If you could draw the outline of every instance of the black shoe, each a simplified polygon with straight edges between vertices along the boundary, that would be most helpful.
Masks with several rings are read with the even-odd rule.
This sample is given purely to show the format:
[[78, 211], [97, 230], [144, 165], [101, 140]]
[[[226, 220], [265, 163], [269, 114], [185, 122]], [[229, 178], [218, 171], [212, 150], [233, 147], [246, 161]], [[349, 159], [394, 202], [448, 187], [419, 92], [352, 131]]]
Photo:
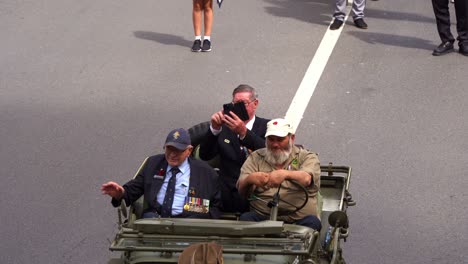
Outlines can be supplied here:
[[354, 23], [356, 27], [363, 29], [367, 29], [368, 27], [368, 26], [365, 22], [363, 18], [359, 18], [359, 19], [354, 20]]
[[197, 39], [196, 39], [193, 44], [191, 51], [194, 52], [200, 52], [202, 50], [201, 47], [201, 40]]
[[202, 50], [200, 51], [204, 52], [208, 52], [211, 51], [211, 41], [206, 39], [203, 42]]
[[459, 47], [459, 53], [463, 55], [468, 56], [468, 45], [460, 44]]
[[453, 43], [451, 42], [443, 42], [435, 49], [433, 51], [432, 55], [434, 56], [438, 56], [446, 54], [454, 51]]
[[344, 21], [338, 19], [334, 19], [333, 23], [330, 25], [329, 29], [332, 30], [336, 30], [338, 29], [343, 25]]

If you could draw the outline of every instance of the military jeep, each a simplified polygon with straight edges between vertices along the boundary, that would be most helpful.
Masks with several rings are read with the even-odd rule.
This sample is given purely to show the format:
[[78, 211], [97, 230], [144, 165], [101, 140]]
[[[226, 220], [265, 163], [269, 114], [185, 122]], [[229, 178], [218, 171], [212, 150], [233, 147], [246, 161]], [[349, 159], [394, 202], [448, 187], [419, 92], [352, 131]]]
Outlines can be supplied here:
[[[109, 264], [189, 263], [264, 264], [278, 263], [285, 264], [298, 264], [345, 263], [341, 246], [341, 242], [346, 240], [349, 234], [349, 221], [346, 213], [348, 206], [356, 205], [349, 191], [351, 175], [351, 168], [344, 166], [336, 166], [331, 163], [326, 166], [321, 166], [321, 185], [318, 201], [322, 228], [320, 232], [303, 226], [288, 224], [275, 220], [278, 209], [281, 205], [281, 198], [277, 197], [272, 201], [266, 201], [271, 205], [270, 220], [258, 222], [239, 221], [237, 214], [224, 214], [221, 219], [191, 219], [157, 218], [145, 219], [141, 218], [144, 205], [143, 197], [127, 208], [124, 202], [118, 210], [118, 231], [109, 249], [120, 253], [120, 257], [109, 260]], [[214, 244], [221, 246], [222, 252], [221, 261], [214, 259], [204, 259], [203, 261], [179, 262], [180, 255], [190, 246], [200, 244]], [[199, 137], [193, 135], [192, 144], [197, 145]], [[135, 175], [144, 167], [145, 160]], [[188, 132], [195, 133], [193, 128]]]

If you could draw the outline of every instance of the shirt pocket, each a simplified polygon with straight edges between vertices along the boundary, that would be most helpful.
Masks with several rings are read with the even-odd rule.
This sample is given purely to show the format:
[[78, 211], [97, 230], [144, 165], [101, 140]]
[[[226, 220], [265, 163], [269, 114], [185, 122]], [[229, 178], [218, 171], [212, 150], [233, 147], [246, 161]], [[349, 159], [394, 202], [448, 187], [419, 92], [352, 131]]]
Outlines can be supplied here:
[[175, 194], [179, 197], [183, 197], [187, 196], [188, 192], [188, 186], [184, 183], [182, 183], [177, 186], [176, 187]]

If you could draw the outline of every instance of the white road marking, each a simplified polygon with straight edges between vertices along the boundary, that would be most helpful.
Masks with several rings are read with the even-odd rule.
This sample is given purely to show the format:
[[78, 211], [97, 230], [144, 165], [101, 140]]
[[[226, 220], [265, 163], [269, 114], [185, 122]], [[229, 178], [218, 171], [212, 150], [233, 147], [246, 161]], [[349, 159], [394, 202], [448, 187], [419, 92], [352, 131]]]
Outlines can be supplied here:
[[[346, 23], [344, 23], [338, 30], [332, 30], [328, 29], [323, 38], [316, 52], [294, 97], [285, 116], [292, 124], [294, 128], [294, 131], [296, 131], [307, 107], [325, 67], [343, 29]], [[351, 7], [347, 5], [346, 17], [345, 15], [344, 21], [346, 22], [350, 13]]]

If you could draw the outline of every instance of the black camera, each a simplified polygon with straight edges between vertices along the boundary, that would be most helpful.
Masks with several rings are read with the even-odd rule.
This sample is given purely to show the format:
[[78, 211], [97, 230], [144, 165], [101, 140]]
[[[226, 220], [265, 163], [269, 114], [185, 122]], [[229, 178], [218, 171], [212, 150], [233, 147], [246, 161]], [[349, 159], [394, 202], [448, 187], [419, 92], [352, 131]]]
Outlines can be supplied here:
[[245, 104], [242, 102], [239, 102], [235, 103], [228, 103], [223, 105], [223, 112], [224, 114], [229, 115], [229, 112], [233, 112], [236, 115], [242, 120], [244, 121], [249, 120], [249, 116], [245, 107]]

